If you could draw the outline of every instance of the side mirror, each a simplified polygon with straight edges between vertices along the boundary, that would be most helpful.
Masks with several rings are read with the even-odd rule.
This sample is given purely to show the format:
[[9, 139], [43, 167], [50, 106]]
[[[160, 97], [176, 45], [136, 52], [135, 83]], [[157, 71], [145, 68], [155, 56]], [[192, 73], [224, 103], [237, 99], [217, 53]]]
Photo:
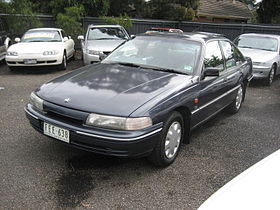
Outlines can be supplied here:
[[17, 43], [21, 41], [21, 39], [17, 37], [16, 39], [15, 37], [15, 42], [17, 42]]
[[130, 38], [133, 39], [137, 36], [135, 35], [130, 35]]
[[68, 37], [64, 37], [63, 40], [64, 41], [68, 41], [69, 40]]
[[215, 68], [211, 67], [209, 69], [209, 67], [205, 69], [204, 73], [204, 77], [208, 77], [206, 76], [211, 77], [218, 77], [219, 75], [220, 69]]
[[68, 36], [69, 39], [71, 39], [71, 36]]
[[81, 36], [78, 36], [78, 40], [84, 40], [84, 36], [83, 35], [79, 35]]
[[106, 54], [101, 54], [99, 57], [100, 62], [101, 61], [103, 60], [108, 56]]

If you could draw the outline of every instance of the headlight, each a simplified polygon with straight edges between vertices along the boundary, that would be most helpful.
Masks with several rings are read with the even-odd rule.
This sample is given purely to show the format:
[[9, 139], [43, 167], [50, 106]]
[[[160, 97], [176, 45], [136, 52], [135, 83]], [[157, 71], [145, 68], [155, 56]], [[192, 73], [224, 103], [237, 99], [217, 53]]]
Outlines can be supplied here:
[[253, 65], [258, 66], [267, 66], [269, 65], [265, 62], [253, 62]]
[[11, 51], [7, 51], [7, 55], [10, 56], [18, 56], [18, 53], [16, 52]]
[[43, 55], [54, 55], [58, 54], [58, 51], [52, 50], [54, 51], [47, 51], [43, 52]]
[[105, 128], [121, 130], [138, 130], [146, 128], [151, 126], [152, 125], [152, 121], [150, 117], [129, 118], [111, 116], [95, 114], [90, 114], [87, 119], [86, 124], [88, 125]]
[[43, 111], [43, 100], [37, 96], [33, 91], [30, 96], [30, 103], [38, 109], [42, 111]]
[[87, 49], [86, 52], [87, 54], [96, 55], [100, 55], [104, 53], [101, 51], [91, 50]]

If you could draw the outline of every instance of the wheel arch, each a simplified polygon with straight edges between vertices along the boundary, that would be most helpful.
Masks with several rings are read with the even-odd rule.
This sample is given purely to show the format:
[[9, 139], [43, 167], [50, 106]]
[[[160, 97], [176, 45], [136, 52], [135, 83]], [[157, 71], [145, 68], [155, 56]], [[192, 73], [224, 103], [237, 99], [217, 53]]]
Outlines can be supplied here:
[[190, 141], [190, 127], [191, 113], [188, 107], [182, 106], [176, 108], [172, 111], [175, 111], [181, 114], [183, 118], [184, 124], [184, 128], [185, 128], [183, 143], [188, 144]]

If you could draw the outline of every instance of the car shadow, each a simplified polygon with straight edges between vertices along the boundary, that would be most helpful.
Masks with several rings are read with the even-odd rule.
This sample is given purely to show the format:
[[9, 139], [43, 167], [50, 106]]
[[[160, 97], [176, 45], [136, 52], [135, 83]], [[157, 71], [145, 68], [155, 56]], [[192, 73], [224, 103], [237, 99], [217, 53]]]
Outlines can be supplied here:
[[[135, 182], [136, 182], [140, 179], [144, 179], [154, 173], [160, 173], [161, 169], [154, 166], [148, 163], [145, 158], [140, 158], [136, 159], [130, 158], [122, 158], [100, 155], [74, 148], [59, 142], [45, 142], [45, 144], [40, 147], [40, 153], [44, 158], [48, 159], [48, 156], [66, 156], [63, 165], [64, 165], [63, 169], [59, 175], [54, 181], [54, 193], [58, 209], [69, 209], [83, 207], [84, 202], [94, 194], [101, 189], [111, 189], [111, 190], [120, 188], [132, 188]], [[50, 151], [54, 151], [51, 154]]]

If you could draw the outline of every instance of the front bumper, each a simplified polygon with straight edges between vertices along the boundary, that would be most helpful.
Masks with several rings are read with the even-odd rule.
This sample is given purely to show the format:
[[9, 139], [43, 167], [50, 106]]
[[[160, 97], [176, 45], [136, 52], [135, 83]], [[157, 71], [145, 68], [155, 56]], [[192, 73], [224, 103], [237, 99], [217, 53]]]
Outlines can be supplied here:
[[154, 125], [148, 129], [137, 131], [119, 131], [104, 129], [90, 127], [83, 125], [79, 125], [70, 121], [68, 122], [64, 120], [57, 120], [35, 110], [32, 105], [28, 104], [25, 108], [26, 115], [30, 123], [35, 129], [41, 133], [43, 133], [43, 124], [44, 122], [66, 129], [70, 131], [70, 141], [69, 145], [85, 150], [96, 153], [106, 155], [122, 157], [139, 157], [148, 156], [153, 150], [157, 142], [161, 138], [162, 128], [162, 123]]
[[258, 66], [253, 66], [253, 72], [252, 72], [254, 80], [255, 79], [264, 79], [268, 77], [271, 69], [270, 67]]
[[[55, 65], [59, 65], [61, 64], [63, 59], [63, 55], [59, 55], [46, 56], [35, 54], [25, 54], [27, 55], [15, 56], [6, 56], [6, 62], [8, 66], [38, 66]], [[25, 60], [36, 60], [37, 62], [33, 64], [27, 64], [23, 61]]]
[[88, 65], [99, 62], [100, 61], [99, 56], [100, 55], [95, 55], [84, 53], [83, 52], [83, 57], [84, 65]]

